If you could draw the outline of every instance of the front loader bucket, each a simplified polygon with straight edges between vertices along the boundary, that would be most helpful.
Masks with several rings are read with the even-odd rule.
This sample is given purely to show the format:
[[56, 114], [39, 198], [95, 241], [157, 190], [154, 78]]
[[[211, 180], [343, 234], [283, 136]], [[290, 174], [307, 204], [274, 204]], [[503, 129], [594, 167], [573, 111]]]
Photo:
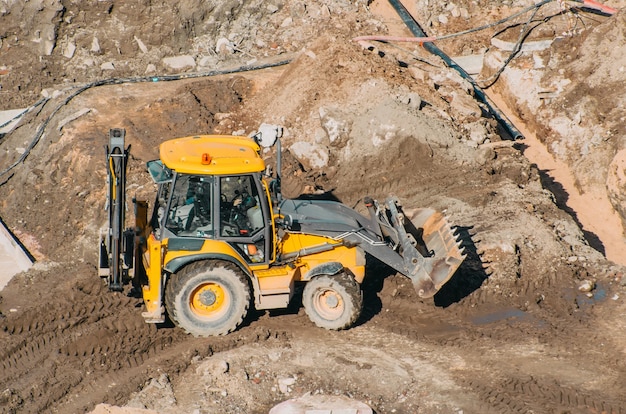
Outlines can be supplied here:
[[412, 235], [416, 242], [415, 249], [424, 257], [424, 261], [408, 276], [412, 279], [415, 289], [421, 298], [430, 298], [449, 280], [466, 257], [462, 252], [460, 242], [443, 214], [427, 207], [404, 212], [407, 219], [404, 224], [407, 234]]

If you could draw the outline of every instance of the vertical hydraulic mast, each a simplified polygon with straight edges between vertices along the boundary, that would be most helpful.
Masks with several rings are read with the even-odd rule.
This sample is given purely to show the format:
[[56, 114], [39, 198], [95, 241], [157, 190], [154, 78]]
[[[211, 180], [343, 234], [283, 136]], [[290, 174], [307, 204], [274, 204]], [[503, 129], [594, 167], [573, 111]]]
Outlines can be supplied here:
[[109, 131], [109, 144], [106, 149], [108, 172], [107, 178], [108, 194], [106, 208], [108, 212], [108, 227], [100, 233], [100, 264], [99, 275], [108, 279], [109, 289], [113, 291], [123, 291], [123, 273], [127, 268], [124, 262], [125, 248], [125, 236], [124, 232], [125, 214], [126, 170], [130, 147], [124, 148], [125, 130], [117, 128]]

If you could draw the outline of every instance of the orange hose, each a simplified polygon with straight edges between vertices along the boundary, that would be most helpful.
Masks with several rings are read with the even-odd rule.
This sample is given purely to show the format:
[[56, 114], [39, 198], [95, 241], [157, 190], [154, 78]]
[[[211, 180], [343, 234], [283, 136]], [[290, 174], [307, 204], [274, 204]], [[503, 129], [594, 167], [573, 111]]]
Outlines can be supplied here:
[[597, 2], [593, 0], [582, 0], [582, 3], [587, 7], [602, 11], [603, 12], [611, 15], [616, 13], [617, 9], [605, 5]]

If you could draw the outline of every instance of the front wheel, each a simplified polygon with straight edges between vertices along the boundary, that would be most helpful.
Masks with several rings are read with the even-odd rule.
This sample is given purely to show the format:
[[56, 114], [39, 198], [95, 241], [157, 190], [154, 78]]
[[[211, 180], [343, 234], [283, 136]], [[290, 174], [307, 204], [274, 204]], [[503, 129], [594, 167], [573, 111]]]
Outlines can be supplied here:
[[348, 274], [344, 272], [333, 276], [323, 275], [315, 277], [307, 283], [303, 291], [303, 305], [307, 314], [312, 322], [322, 328], [333, 330], [347, 329], [353, 325], [361, 314], [363, 299], [359, 284]]
[[216, 260], [195, 262], [188, 265], [179, 272], [171, 276], [165, 291], [165, 302], [169, 316], [178, 326], [195, 336], [208, 336], [223, 335], [233, 331], [241, 324], [247, 313], [250, 303], [250, 288], [247, 278], [238, 267], [230, 262]]

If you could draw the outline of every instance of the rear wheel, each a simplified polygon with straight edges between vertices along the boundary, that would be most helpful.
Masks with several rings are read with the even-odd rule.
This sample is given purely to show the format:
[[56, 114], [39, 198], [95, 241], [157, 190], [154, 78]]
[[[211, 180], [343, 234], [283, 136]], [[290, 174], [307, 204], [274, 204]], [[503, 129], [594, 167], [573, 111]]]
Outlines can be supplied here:
[[361, 314], [363, 298], [359, 284], [348, 273], [341, 273], [333, 276], [322, 275], [314, 278], [307, 283], [303, 291], [303, 306], [311, 321], [321, 328], [336, 330], [346, 329], [352, 326]]
[[237, 266], [229, 262], [216, 260], [195, 262], [185, 267], [178, 273], [171, 276], [165, 291], [165, 302], [169, 316], [177, 325], [195, 336], [205, 336], [223, 335], [233, 331], [241, 324], [247, 313], [250, 302], [250, 288], [247, 278]]

